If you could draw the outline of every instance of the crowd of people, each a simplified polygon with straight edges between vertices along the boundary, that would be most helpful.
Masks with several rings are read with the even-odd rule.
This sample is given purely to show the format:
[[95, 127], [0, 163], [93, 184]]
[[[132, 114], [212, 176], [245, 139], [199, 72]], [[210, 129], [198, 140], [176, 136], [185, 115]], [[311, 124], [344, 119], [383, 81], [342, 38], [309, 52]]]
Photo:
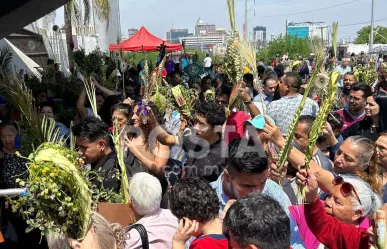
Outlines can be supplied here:
[[[304, 65], [297, 70], [287, 70], [289, 55], [277, 59], [272, 67], [258, 63], [259, 80], [247, 71], [239, 88], [238, 102], [243, 105], [230, 104], [234, 85], [223, 72], [221, 65], [214, 66], [208, 54], [203, 62], [184, 58], [176, 63], [167, 57], [162, 85], [169, 87], [180, 86], [198, 91], [198, 99], [191, 114], [182, 110], [167, 113], [148, 99], [143, 99], [143, 83], [141, 79], [144, 64], [126, 69], [116, 90], [105, 88], [97, 74], [93, 78], [96, 94], [97, 114], [93, 112], [87, 100], [87, 91], [83, 88], [75, 103], [66, 103], [68, 108], [74, 107], [75, 115], [72, 127], [58, 119], [57, 106], [61, 96], [54, 96], [46, 91], [33, 89], [37, 115], [55, 119], [60, 136], [66, 138], [73, 134], [76, 138], [76, 150], [86, 165], [101, 177], [93, 180], [93, 186], [120, 192], [121, 179], [114, 176], [121, 171], [118, 165], [117, 152], [110, 135], [115, 126], [119, 127], [125, 153], [124, 161], [129, 181], [129, 205], [133, 211], [136, 223], [127, 227], [111, 224], [97, 212], [92, 214], [89, 234], [81, 241], [71, 239], [65, 243], [73, 248], [111, 249], [148, 248], [167, 249], [194, 248], [307, 249], [338, 249], [367, 248], [376, 241], [373, 223], [375, 212], [387, 202], [387, 111], [387, 93], [383, 87], [387, 81], [387, 63], [374, 68], [380, 73], [380, 78], [372, 85], [357, 80], [348, 64], [351, 59], [343, 59], [332, 69], [340, 73], [338, 99], [345, 105], [340, 109], [332, 109], [314, 150], [309, 170], [305, 169], [305, 154], [309, 144], [311, 128], [316, 119], [321, 102], [316, 94], [309, 94], [297, 124], [286, 164], [280, 171], [277, 167], [278, 155], [285, 145], [285, 140], [314, 66], [314, 58], [308, 58], [312, 63], [304, 63], [301, 57], [294, 58]], [[16, 107], [2, 100], [0, 108], [2, 122], [0, 126], [1, 150], [0, 184], [2, 189], [16, 188], [15, 178], [27, 171], [21, 143], [21, 135]], [[3, 199], [1, 212], [3, 241], [0, 248], [63, 248], [48, 237], [42, 240], [38, 231], [25, 233], [26, 224], [21, 215], [11, 212], [12, 207]], [[304, 200], [298, 194], [299, 186], [304, 186], [306, 192]], [[206, 98], [208, 91], [214, 91], [215, 99]], [[263, 89], [254, 89], [254, 81], [258, 81]], [[191, 75], [194, 70], [203, 72], [198, 75]]]

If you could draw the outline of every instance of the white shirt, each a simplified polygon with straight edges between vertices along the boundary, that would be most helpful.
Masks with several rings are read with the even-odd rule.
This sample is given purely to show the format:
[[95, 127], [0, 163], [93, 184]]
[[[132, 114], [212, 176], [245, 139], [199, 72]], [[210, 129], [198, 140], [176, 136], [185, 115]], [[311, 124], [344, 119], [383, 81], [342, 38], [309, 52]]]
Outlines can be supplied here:
[[204, 60], [204, 64], [206, 64], [203, 66], [207, 68], [211, 67], [212, 63], [212, 59], [210, 57], [206, 57]]

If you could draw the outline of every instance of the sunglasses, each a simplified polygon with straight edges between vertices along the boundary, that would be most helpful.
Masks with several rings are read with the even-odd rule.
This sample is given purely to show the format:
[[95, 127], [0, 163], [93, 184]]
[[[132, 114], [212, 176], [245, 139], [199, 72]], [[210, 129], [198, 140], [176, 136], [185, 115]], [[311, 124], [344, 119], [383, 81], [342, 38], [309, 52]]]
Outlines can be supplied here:
[[359, 196], [354, 187], [351, 183], [345, 182], [343, 178], [339, 176], [333, 180], [333, 184], [336, 185], [341, 185], [341, 189], [340, 187], [341, 192], [344, 196], [348, 196], [352, 191], [356, 196], [359, 202], [361, 206], [362, 204], [360, 200]]

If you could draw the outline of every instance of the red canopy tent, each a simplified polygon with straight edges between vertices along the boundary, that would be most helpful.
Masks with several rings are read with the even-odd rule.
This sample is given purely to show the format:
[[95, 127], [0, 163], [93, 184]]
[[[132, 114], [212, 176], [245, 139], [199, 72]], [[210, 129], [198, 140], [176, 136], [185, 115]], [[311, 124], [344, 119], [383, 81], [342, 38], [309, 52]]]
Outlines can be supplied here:
[[175, 44], [167, 42], [155, 36], [148, 31], [145, 27], [141, 27], [141, 29], [132, 37], [125, 41], [124, 41], [119, 44], [109, 44], [109, 50], [112, 51], [118, 50], [127, 51], [133, 51], [137, 52], [148, 51], [155, 51], [159, 50], [160, 45], [164, 43], [167, 51], [178, 51], [182, 50], [182, 44]]

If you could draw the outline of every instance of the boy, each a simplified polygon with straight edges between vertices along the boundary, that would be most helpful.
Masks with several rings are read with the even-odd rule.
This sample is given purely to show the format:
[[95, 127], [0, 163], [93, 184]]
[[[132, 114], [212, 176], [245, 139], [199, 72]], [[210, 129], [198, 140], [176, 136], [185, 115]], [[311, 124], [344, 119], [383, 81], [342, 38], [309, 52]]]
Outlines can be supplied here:
[[178, 229], [173, 238], [172, 245], [172, 249], [185, 249], [185, 244], [190, 238], [192, 236], [196, 237], [189, 246], [190, 249], [204, 249], [208, 248], [217, 249], [228, 249], [228, 242], [222, 231], [222, 222], [218, 217], [219, 205], [219, 201], [215, 192], [205, 180], [197, 177], [190, 178], [183, 178], [174, 186], [170, 194], [170, 208], [173, 214], [180, 220]]

